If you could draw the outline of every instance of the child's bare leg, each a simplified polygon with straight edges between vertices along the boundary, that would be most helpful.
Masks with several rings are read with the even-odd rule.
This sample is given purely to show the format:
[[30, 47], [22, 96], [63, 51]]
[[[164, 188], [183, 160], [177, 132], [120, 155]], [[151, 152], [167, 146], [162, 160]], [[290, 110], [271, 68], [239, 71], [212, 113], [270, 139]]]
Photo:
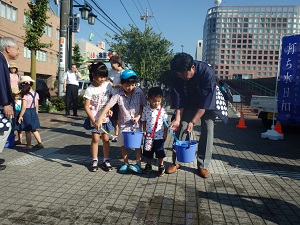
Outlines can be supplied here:
[[121, 146], [121, 150], [123, 159], [125, 164], [128, 164], [128, 149], [123, 146]]
[[25, 131], [26, 137], [26, 145], [29, 146], [31, 145], [31, 132], [29, 131]]
[[142, 152], [141, 148], [136, 148], [135, 150], [136, 156], [136, 160], [137, 164], [141, 167], [141, 162]]
[[159, 165], [164, 165], [164, 163], [163, 158], [159, 158], [158, 161], [158, 165], [161, 166]]
[[118, 136], [119, 131], [118, 120], [115, 120], [113, 121], [115, 130], [115, 135]]
[[22, 135], [22, 131], [18, 130], [17, 133], [18, 131], [18, 139], [20, 142], [21, 144], [22, 142], [22, 137], [23, 139]]
[[152, 163], [152, 158], [146, 158], [146, 160], [147, 164], [151, 165]]
[[97, 133], [92, 133], [91, 149], [91, 153], [92, 159], [97, 159], [98, 157], [98, 144], [100, 139], [100, 135]]
[[107, 134], [102, 134], [103, 150], [103, 157], [105, 158], [109, 158], [110, 145], [109, 138]]
[[35, 138], [38, 143], [42, 143], [40, 135], [38, 131], [37, 130], [33, 130], [32, 132]]

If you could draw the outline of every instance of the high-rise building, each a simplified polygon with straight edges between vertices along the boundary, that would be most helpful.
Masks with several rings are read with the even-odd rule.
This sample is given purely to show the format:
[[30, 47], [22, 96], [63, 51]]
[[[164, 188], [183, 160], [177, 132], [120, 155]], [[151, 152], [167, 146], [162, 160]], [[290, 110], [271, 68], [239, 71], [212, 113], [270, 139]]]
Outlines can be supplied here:
[[196, 60], [201, 61], [202, 61], [203, 47], [203, 40], [198, 40], [197, 43], [195, 58]]
[[277, 75], [280, 55], [280, 45], [282, 36], [286, 36], [300, 33], [300, 6], [217, 6], [208, 9], [204, 26], [203, 37], [203, 60], [214, 67], [216, 75], [221, 79], [239, 79], [262, 78], [273, 77]]

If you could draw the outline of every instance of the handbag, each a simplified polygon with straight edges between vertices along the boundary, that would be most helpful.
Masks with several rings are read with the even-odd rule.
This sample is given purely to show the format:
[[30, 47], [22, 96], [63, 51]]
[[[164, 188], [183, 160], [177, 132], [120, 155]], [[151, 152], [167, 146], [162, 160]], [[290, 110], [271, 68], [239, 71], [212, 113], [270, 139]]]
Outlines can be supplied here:
[[147, 134], [145, 138], [144, 143], [143, 150], [146, 151], [150, 151], [153, 145], [154, 137], [155, 130], [157, 125], [158, 121], [161, 111], [162, 107], [161, 107], [157, 115], [156, 120], [153, 127], [152, 131], [150, 135]]
[[10, 128], [12, 124], [11, 125], [11, 120], [6, 117], [4, 113], [4, 110], [2, 109], [0, 109], [0, 132], [8, 131]]

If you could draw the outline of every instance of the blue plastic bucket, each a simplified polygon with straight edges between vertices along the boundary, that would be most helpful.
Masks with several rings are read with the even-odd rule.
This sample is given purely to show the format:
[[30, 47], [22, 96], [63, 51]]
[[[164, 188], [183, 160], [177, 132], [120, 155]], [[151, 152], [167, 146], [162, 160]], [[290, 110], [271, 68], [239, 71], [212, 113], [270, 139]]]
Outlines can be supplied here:
[[6, 148], [14, 147], [15, 143], [14, 145], [15, 139], [15, 134], [10, 134], [8, 137], [8, 138], [5, 145]]
[[197, 147], [197, 142], [193, 141], [190, 141], [190, 146], [187, 145], [189, 145], [189, 141], [179, 141], [180, 143], [180, 145], [176, 142], [173, 144], [174, 148], [176, 151], [177, 160], [180, 162], [187, 163], [192, 162], [195, 160], [195, 156]]
[[140, 148], [141, 146], [142, 139], [143, 135], [143, 132], [124, 131], [122, 133], [124, 140], [124, 147], [129, 148]]

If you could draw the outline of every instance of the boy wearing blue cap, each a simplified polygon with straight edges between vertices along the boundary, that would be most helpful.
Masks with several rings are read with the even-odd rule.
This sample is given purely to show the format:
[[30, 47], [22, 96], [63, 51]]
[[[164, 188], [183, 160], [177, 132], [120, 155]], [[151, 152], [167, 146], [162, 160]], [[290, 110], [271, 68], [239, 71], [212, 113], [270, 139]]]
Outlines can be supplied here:
[[[121, 82], [122, 87], [118, 89], [116, 93], [112, 97], [108, 103], [107, 103], [99, 117], [100, 118], [112, 108], [115, 104], [119, 105], [118, 119], [119, 123], [119, 131], [117, 143], [121, 148], [124, 164], [120, 167], [119, 172], [121, 173], [125, 173], [129, 170], [138, 173], [142, 173], [141, 166], [141, 161], [142, 153], [141, 148], [135, 149], [136, 157], [136, 165], [129, 164], [128, 159], [128, 149], [124, 147], [124, 142], [123, 138], [122, 131], [130, 131], [134, 127], [137, 131], [141, 131], [140, 119], [142, 114], [143, 108], [146, 104], [146, 98], [142, 90], [138, 87], [136, 85], [138, 78], [137, 74], [132, 70], [124, 70], [120, 76]], [[98, 130], [102, 128], [102, 120], [97, 120], [95, 124]]]

